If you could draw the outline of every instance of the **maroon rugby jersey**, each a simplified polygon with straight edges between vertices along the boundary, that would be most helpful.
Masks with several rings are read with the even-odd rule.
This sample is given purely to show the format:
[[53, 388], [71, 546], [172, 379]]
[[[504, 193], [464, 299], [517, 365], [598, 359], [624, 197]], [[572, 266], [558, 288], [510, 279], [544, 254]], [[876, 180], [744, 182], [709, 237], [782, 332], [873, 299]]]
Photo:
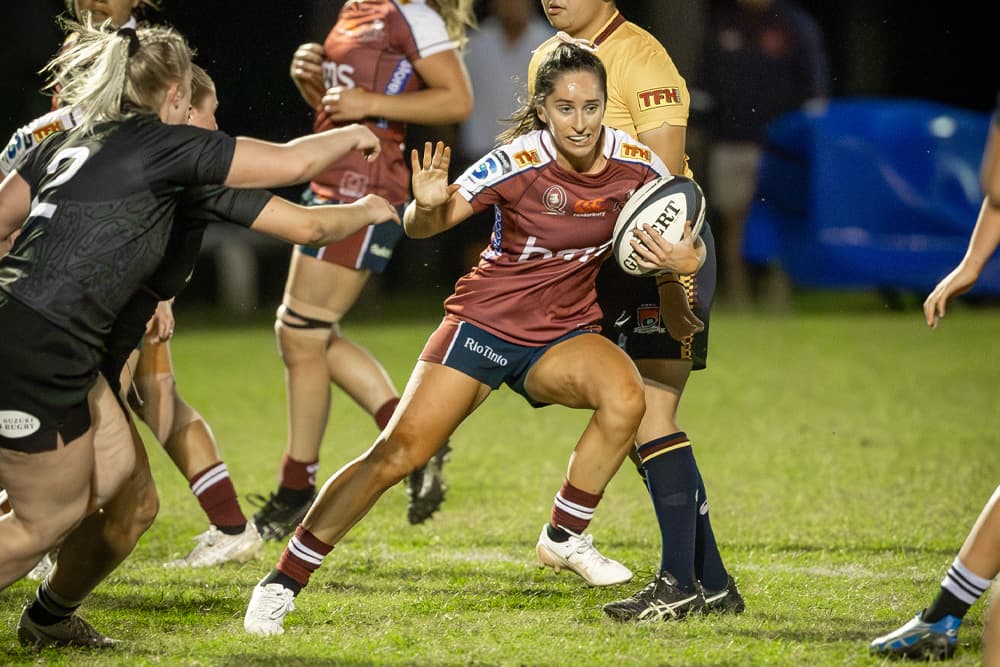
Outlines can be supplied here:
[[[449, 38], [443, 18], [421, 0], [349, 0], [342, 9], [336, 23], [324, 42], [324, 84], [327, 89], [334, 86], [349, 88], [359, 87], [372, 92], [393, 95], [420, 89], [425, 86], [412, 65], [418, 60], [457, 47]], [[312, 190], [325, 197], [348, 203], [370, 193], [381, 195], [397, 206], [408, 200], [410, 173], [402, 152], [406, 123], [366, 118], [364, 122], [381, 140], [381, 153], [376, 160], [367, 161], [357, 152], [351, 153], [312, 182]], [[313, 130], [320, 131], [335, 126], [321, 106], [316, 113]]]
[[471, 272], [457, 280], [455, 293], [445, 301], [445, 310], [513, 343], [532, 346], [543, 345], [574, 330], [599, 326], [601, 315], [594, 285], [599, 266], [608, 255], [614, 224], [625, 200], [637, 187], [669, 171], [652, 150], [621, 131], [605, 126], [603, 152], [609, 163], [599, 174], [583, 175], [557, 166], [553, 141], [547, 130], [534, 131], [492, 151], [458, 179], [459, 192], [477, 212], [495, 204], [496, 216], [490, 243]]

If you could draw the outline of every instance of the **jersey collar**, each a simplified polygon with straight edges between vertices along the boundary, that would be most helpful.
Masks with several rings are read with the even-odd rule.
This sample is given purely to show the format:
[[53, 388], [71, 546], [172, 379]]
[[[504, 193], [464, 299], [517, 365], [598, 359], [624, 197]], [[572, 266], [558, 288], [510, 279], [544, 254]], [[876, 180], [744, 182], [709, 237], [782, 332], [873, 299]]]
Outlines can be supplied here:
[[626, 20], [617, 9], [614, 14], [604, 26], [598, 31], [597, 35], [592, 41], [594, 45], [598, 47], [611, 36], [612, 33], [620, 26], [626, 22]]

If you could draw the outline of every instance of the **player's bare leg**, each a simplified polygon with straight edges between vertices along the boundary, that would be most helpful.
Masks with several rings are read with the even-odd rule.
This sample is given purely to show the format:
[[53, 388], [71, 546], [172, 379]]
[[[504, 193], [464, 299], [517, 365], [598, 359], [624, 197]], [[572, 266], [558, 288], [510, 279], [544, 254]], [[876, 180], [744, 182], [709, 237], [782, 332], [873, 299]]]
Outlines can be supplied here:
[[591, 419], [578, 441], [570, 459], [565, 480], [556, 495], [550, 521], [541, 531], [536, 548], [540, 566], [551, 566], [557, 572], [565, 568], [577, 573], [590, 585], [600, 586], [624, 583], [632, 578], [631, 571], [616, 561], [604, 557], [593, 545], [591, 538], [584, 534], [607, 484], [634, 445], [635, 432], [644, 411], [643, 388], [641, 379], [632, 362], [622, 350], [598, 334], [585, 334], [570, 338], [550, 348], [530, 370], [525, 382], [525, 390], [537, 401], [593, 410]]
[[457, 427], [490, 393], [489, 387], [461, 372], [441, 365], [418, 361], [397, 409], [373, 446], [364, 454], [346, 465], [326, 481], [311, 508], [291, 539], [276, 568], [256, 586], [244, 620], [246, 631], [256, 634], [279, 634], [283, 632], [283, 618], [294, 606], [293, 599], [332, 548], [370, 509], [384, 492], [427, 461]]
[[276, 325], [279, 349], [286, 368], [288, 423], [288, 440], [279, 487], [253, 519], [266, 539], [283, 539], [301, 519], [315, 494], [315, 473], [318, 467], [319, 453], [327, 423], [331, 399], [330, 381], [336, 383], [363, 409], [373, 416], [379, 429], [383, 428], [398, 401], [398, 395], [385, 369], [368, 351], [342, 336], [338, 323], [357, 301], [370, 275], [370, 271], [350, 269], [295, 252], [292, 258], [285, 294]]

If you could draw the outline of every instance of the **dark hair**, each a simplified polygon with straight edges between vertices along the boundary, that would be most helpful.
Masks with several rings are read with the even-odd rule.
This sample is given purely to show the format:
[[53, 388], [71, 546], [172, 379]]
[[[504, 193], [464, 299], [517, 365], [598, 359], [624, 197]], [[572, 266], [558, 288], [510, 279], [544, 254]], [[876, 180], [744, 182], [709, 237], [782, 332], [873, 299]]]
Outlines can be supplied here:
[[605, 67], [594, 52], [575, 43], [558, 43], [541, 63], [535, 75], [530, 98], [516, 111], [506, 121], [510, 126], [497, 137], [497, 144], [507, 143], [517, 137], [544, 127], [537, 113], [537, 109], [542, 106], [547, 98], [554, 90], [557, 80], [563, 75], [570, 72], [591, 72], [598, 78], [605, 103], [607, 99], [607, 76]]

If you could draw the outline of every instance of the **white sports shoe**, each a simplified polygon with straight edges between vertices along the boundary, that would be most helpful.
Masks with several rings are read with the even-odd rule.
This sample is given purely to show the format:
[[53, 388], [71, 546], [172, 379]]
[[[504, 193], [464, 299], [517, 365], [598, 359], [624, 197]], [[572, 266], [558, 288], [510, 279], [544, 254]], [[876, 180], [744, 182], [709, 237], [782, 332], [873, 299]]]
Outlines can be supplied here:
[[26, 574], [26, 578], [35, 581], [40, 581], [46, 578], [50, 571], [53, 569], [58, 552], [56, 549], [46, 553], [40, 561], [35, 565], [33, 569]]
[[195, 538], [198, 543], [190, 553], [183, 558], [167, 562], [164, 567], [178, 568], [187, 567], [206, 567], [229, 562], [243, 563], [259, 555], [264, 543], [253, 522], [248, 521], [243, 532], [236, 535], [231, 535], [221, 532], [215, 525], [210, 525], [209, 530]]
[[272, 583], [265, 585], [259, 584], [255, 587], [244, 618], [244, 628], [249, 634], [264, 635], [279, 635], [284, 633], [283, 622], [285, 616], [295, 609], [294, 600], [295, 592], [277, 583]]
[[633, 573], [621, 563], [603, 556], [593, 545], [593, 536], [571, 534], [567, 542], [555, 542], [548, 537], [547, 525], [543, 527], [536, 546], [539, 567], [552, 567], [557, 574], [563, 569], [573, 571], [592, 586], [606, 586], [624, 583], [632, 579]]

